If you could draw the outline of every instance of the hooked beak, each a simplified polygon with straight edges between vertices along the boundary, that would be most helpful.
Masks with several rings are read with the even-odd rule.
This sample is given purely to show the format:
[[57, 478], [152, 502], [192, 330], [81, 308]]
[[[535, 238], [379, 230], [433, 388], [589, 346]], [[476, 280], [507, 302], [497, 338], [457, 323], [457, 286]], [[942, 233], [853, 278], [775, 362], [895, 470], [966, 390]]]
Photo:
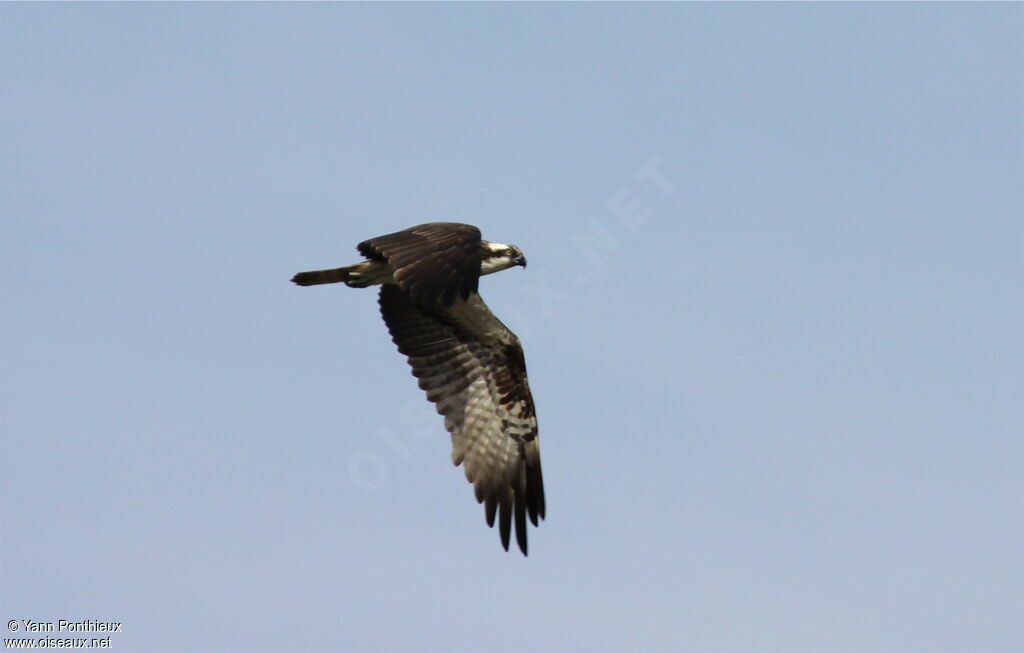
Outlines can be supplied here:
[[515, 260], [514, 258], [515, 265], [521, 266], [525, 269], [527, 265], [527, 261], [525, 257], [521, 253]]

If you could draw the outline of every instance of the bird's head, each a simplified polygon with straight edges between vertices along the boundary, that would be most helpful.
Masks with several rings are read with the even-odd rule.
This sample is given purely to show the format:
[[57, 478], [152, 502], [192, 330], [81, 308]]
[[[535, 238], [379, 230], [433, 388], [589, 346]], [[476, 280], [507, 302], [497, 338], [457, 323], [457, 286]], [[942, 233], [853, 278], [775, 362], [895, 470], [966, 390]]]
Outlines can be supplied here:
[[521, 250], [513, 245], [485, 241], [481, 241], [481, 275], [489, 274], [517, 266], [526, 267], [526, 260]]

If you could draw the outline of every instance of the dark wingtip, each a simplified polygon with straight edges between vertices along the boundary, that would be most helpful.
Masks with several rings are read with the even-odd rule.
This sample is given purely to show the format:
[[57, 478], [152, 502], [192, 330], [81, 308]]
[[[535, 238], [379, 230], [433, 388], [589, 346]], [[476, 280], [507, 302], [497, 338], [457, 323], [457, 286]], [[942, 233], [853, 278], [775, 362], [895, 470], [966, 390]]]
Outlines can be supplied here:
[[497, 510], [497, 501], [489, 497], [486, 502], [485, 509], [486, 520], [489, 527], [493, 527], [495, 522], [495, 518]]
[[511, 497], [501, 502], [499, 508], [499, 527], [502, 544], [505, 550], [508, 551], [510, 542], [512, 515]]
[[516, 536], [519, 547], [525, 556], [527, 552], [527, 511], [525, 505], [523, 504], [525, 492], [516, 493], [514, 511]]

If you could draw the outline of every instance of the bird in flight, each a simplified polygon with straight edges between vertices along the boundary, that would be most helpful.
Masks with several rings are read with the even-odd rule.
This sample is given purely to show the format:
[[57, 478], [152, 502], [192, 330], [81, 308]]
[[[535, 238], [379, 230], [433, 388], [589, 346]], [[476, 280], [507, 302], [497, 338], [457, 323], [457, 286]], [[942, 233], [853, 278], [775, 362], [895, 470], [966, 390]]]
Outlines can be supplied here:
[[302, 287], [341, 282], [358, 289], [380, 284], [379, 301], [381, 315], [400, 353], [406, 356], [419, 385], [444, 419], [445, 429], [451, 434], [453, 465], [462, 464], [478, 502], [484, 504], [487, 523], [492, 527], [497, 516], [502, 546], [508, 551], [513, 519], [517, 542], [523, 554], [527, 554], [527, 517], [536, 527], [546, 513], [535, 411], [528, 383], [523, 352], [518, 337], [491, 312], [477, 292], [480, 276], [527, 264], [522, 252], [513, 245], [484, 241], [477, 226], [445, 222], [424, 224], [364, 241], [356, 247], [366, 261], [343, 267], [297, 273], [291, 280]]

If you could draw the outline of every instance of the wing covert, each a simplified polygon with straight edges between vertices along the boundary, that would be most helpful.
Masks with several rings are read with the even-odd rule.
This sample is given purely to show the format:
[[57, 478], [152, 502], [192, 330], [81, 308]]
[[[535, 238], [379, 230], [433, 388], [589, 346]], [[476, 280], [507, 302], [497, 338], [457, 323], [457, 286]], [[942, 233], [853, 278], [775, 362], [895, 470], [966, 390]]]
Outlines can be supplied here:
[[395, 281], [415, 304], [422, 306], [437, 304], [449, 306], [458, 298], [465, 299], [477, 291], [480, 272], [480, 252], [481, 234], [477, 227], [465, 224], [440, 222], [420, 225], [364, 241], [357, 246], [360, 253], [371, 260], [385, 261], [393, 268]]

